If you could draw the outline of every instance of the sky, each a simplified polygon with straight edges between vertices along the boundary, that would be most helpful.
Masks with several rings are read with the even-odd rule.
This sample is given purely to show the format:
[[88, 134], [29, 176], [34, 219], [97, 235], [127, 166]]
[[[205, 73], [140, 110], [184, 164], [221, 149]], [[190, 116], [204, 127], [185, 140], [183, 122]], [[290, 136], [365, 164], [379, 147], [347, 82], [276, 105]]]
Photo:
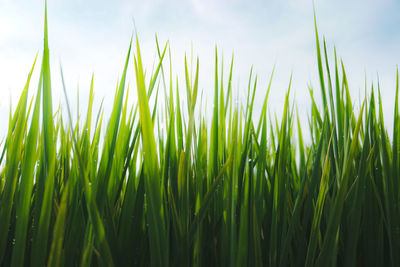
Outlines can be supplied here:
[[[70, 101], [76, 117], [77, 93], [78, 86], [81, 111], [84, 115], [89, 92], [90, 79], [94, 73], [95, 108], [104, 99], [105, 114], [110, 110], [117, 83], [121, 76], [130, 40], [136, 29], [140, 43], [145, 67], [150, 72], [157, 56], [156, 52], [155, 33], [162, 45], [168, 40], [171, 49], [173, 77], [177, 75], [184, 94], [184, 57], [186, 52], [189, 62], [199, 57], [199, 86], [204, 98], [203, 109], [212, 110], [215, 46], [218, 50], [219, 62], [223, 59], [226, 75], [234, 53], [233, 82], [234, 95], [240, 100], [245, 98], [251, 66], [258, 79], [254, 115], [259, 114], [270, 76], [275, 65], [275, 73], [273, 77], [268, 109], [271, 115], [282, 114], [284, 96], [288, 88], [290, 76], [293, 75], [291, 94], [298, 108], [302, 122], [306, 124], [310, 106], [308, 86], [314, 87], [316, 99], [320, 103], [315, 41], [312, 0], [231, 1], [193, 0], [184, 1], [172, 0], [127, 1], [83, 0], [56, 1], [48, 0], [49, 41], [54, 110], [60, 102], [65, 107], [59, 68], [62, 64]], [[325, 37], [330, 61], [332, 62], [334, 46], [345, 65], [351, 93], [356, 106], [363, 98], [366, 81], [368, 90], [379, 78], [384, 106], [384, 114], [388, 125], [392, 120], [397, 65], [400, 61], [400, 15], [400, 2], [393, 0], [318, 1], [314, 2], [320, 38]], [[43, 44], [44, 1], [0, 0], [0, 142], [6, 134], [10, 106], [15, 107], [37, 52], [38, 60], [30, 86], [30, 96], [37, 90]], [[135, 82], [132, 59], [128, 71], [128, 81], [134, 89]], [[137, 90], [130, 90], [130, 101], [135, 102]]]

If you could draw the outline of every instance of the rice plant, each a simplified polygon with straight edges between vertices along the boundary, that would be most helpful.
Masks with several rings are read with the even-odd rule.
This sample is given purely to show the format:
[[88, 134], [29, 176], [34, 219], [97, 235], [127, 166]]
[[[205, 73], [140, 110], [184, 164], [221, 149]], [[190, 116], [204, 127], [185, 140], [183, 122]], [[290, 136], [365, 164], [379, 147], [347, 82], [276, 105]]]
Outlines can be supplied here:
[[[161, 47], [156, 38], [158, 62], [151, 74], [144, 69], [137, 36], [130, 42], [123, 70], [123, 74], [116, 90], [111, 114], [107, 122], [101, 109], [93, 110], [93, 78], [91, 83], [87, 115], [73, 122], [68, 103], [68, 89], [60, 69], [65, 95], [67, 116], [53, 109], [46, 13], [44, 27], [44, 47], [38, 87], [34, 98], [28, 99], [31, 75], [36, 66], [35, 60], [15, 111], [10, 113], [7, 136], [1, 146], [0, 159], [0, 266], [322, 266], [400, 266], [400, 152], [399, 75], [397, 71], [393, 134], [388, 134], [384, 121], [379, 84], [371, 89], [358, 112], [354, 111], [344, 64], [336, 59], [329, 64], [325, 40], [321, 44], [315, 23], [316, 54], [322, 101], [316, 100], [310, 87], [311, 103], [307, 129], [302, 128], [301, 121], [290, 98], [290, 80], [280, 121], [269, 119], [268, 100], [271, 84], [266, 88], [258, 89], [257, 78], [250, 73], [246, 103], [240, 104], [234, 101], [232, 83], [233, 57], [229, 69], [229, 79], [224, 81], [224, 69], [216, 50], [214, 99], [208, 99], [213, 111], [211, 121], [207, 120], [199, 100], [199, 58], [195, 64], [194, 76], [190, 71], [185, 57], [185, 72], [176, 79], [172, 77], [171, 56], [168, 43]], [[128, 104], [127, 71], [135, 72], [137, 104]], [[253, 115], [256, 90], [266, 90], [260, 118], [256, 120]], [[303, 141], [303, 130], [309, 131], [310, 141]], [[186, 86], [182, 91], [177, 84], [181, 79]], [[180, 104], [185, 95], [187, 106]], [[165, 99], [158, 97], [161, 89]]]

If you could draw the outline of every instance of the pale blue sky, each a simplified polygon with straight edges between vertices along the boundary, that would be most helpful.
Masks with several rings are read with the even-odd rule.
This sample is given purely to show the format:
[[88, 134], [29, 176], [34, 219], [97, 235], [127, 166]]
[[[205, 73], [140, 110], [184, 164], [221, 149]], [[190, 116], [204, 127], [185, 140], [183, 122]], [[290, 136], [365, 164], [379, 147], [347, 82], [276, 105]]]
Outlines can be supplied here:
[[[223, 54], [226, 67], [233, 51], [235, 53], [234, 74], [234, 91], [245, 91], [251, 65], [259, 78], [255, 112], [258, 112], [272, 68], [276, 62], [276, 72], [270, 95], [270, 112], [280, 114], [291, 71], [293, 75], [292, 91], [304, 121], [309, 110], [308, 83], [314, 87], [317, 95], [319, 91], [315, 50], [312, 0], [238, 1], [193, 0], [185, 1], [118, 1], [80, 0], [56, 1], [48, 0], [49, 36], [54, 104], [63, 101], [58, 64], [62, 63], [72, 105], [76, 104], [76, 89], [79, 84], [81, 99], [81, 108], [85, 109], [91, 74], [95, 73], [95, 99], [98, 104], [104, 96], [106, 113], [112, 103], [116, 83], [121, 74], [130, 38], [133, 31], [133, 18], [136, 24], [146, 67], [151, 69], [156, 54], [154, 36], [156, 32], [162, 43], [170, 39], [174, 74], [183, 81], [183, 60], [185, 51], [189, 54], [193, 45], [193, 54], [200, 57], [200, 87], [211, 105], [214, 67], [213, 62], [215, 44]], [[369, 86], [379, 73], [386, 119], [391, 120], [392, 116], [396, 66], [400, 61], [400, 5], [398, 1], [385, 0], [353, 1], [336, 0], [332, 1], [314, 1], [320, 35], [326, 37], [330, 57], [333, 57], [333, 45], [337, 47], [338, 56], [344, 60], [354, 101], [358, 101], [359, 91], [363, 92], [365, 73]], [[5, 136], [9, 110], [10, 98], [15, 106], [36, 53], [42, 52], [44, 1], [24, 1], [0, 0], [0, 126], [0, 140]], [[36, 92], [41, 56], [32, 81], [30, 92]], [[129, 83], [135, 84], [132, 65], [129, 71]], [[136, 90], [131, 90], [132, 102], [136, 96]]]

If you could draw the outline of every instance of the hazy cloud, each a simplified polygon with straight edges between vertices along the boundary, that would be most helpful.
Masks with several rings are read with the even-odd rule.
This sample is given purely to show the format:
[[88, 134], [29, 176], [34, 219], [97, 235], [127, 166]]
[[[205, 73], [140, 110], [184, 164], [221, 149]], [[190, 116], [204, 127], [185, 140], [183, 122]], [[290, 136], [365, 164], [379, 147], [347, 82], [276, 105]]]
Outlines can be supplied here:
[[[318, 97], [319, 90], [316, 64], [312, 1], [307, 0], [265, 1], [213, 1], [209, 0], [171, 1], [154, 0], [148, 1], [115, 1], [74, 0], [49, 2], [48, 7], [52, 78], [55, 104], [62, 100], [58, 65], [62, 62], [71, 96], [74, 104], [78, 83], [83, 104], [88, 93], [91, 74], [95, 72], [95, 91], [97, 104], [103, 98], [112, 99], [117, 81], [120, 76], [129, 41], [133, 31], [133, 20], [135, 20], [147, 69], [151, 69], [156, 54], [154, 36], [156, 32], [161, 42], [170, 41], [173, 59], [173, 71], [182, 78], [184, 52], [189, 55], [193, 46], [194, 56], [200, 57], [200, 86], [206, 95], [212, 95], [214, 46], [218, 45], [220, 54], [224, 53], [224, 65], [228, 65], [232, 52], [235, 52], [234, 77], [234, 90], [245, 91], [251, 65], [259, 76], [259, 87], [256, 105], [256, 114], [264, 94], [269, 76], [275, 63], [277, 68], [270, 97], [270, 111], [280, 113], [291, 73], [293, 72], [293, 91], [303, 116], [309, 111], [301, 109], [309, 102], [307, 84], [313, 85]], [[330, 59], [333, 60], [333, 44], [337, 48], [338, 56], [344, 58], [353, 97], [359, 97], [359, 90], [364, 91], [364, 79], [366, 73], [369, 85], [379, 71], [383, 99], [386, 103], [384, 113], [390, 120], [393, 107], [394, 86], [396, 65], [400, 62], [399, 44], [400, 34], [398, 30], [400, 5], [395, 0], [355, 1], [338, 0], [334, 1], [314, 1], [320, 35], [326, 36]], [[9, 95], [16, 102], [25, 82], [27, 74], [37, 51], [42, 51], [43, 11], [44, 7], [42, 1], [0, 1], [0, 125], [6, 125], [8, 119]], [[31, 84], [31, 93], [36, 90], [39, 66]], [[129, 81], [134, 85], [133, 68], [129, 72]], [[2, 130], [0, 136], [6, 133]]]

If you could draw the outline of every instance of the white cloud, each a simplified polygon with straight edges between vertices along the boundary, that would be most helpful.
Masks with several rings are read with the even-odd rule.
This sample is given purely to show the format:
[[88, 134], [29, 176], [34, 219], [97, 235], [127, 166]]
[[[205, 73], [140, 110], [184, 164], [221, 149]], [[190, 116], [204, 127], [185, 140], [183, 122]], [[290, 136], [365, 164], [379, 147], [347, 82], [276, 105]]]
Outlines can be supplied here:
[[[300, 109], [309, 105], [307, 84], [311, 82], [318, 98], [319, 90], [316, 62], [312, 4], [309, 0], [299, 1], [290, 0], [282, 1], [177, 1], [123, 1], [111, 3], [107, 1], [76, 1], [48, 2], [49, 26], [52, 74], [55, 101], [63, 100], [59, 75], [60, 59], [63, 65], [70, 97], [75, 105], [76, 86], [80, 84], [81, 104], [86, 102], [91, 74], [95, 72], [95, 98], [98, 104], [103, 96], [111, 105], [117, 80], [121, 75], [128, 44], [133, 30], [133, 17], [136, 22], [146, 67], [151, 70], [155, 53], [154, 33], [157, 32], [161, 43], [169, 39], [172, 51], [174, 73], [183, 80], [183, 59], [185, 50], [189, 55], [193, 44], [194, 56], [200, 56], [200, 86], [211, 103], [213, 87], [213, 60], [215, 43], [219, 48], [219, 55], [223, 49], [225, 67], [230, 61], [231, 52], [235, 52], [234, 79], [234, 89], [240, 78], [240, 90], [245, 91], [251, 64], [260, 78], [256, 104], [261, 103], [273, 65], [278, 64], [270, 97], [271, 111], [280, 114], [290, 75], [293, 70], [293, 91]], [[393, 100], [395, 64], [400, 62], [400, 55], [397, 51], [400, 39], [397, 31], [392, 31], [390, 38], [384, 35], [385, 29], [396, 28], [395, 1], [349, 1], [340, 0], [335, 2], [315, 1], [319, 32], [327, 37], [330, 59], [333, 55], [333, 44], [337, 45], [338, 56], [343, 56], [353, 96], [358, 97], [359, 88], [363, 88], [365, 70], [369, 80], [374, 79], [376, 71], [380, 72], [383, 100], [387, 102], [385, 114], [389, 119]], [[43, 4], [38, 5], [31, 2], [0, 1], [0, 107], [6, 110], [10, 92], [16, 100], [22, 88], [36, 52], [42, 50]], [[0, 114], [0, 125], [6, 125], [9, 115]], [[32, 82], [32, 92], [37, 88], [37, 71]], [[129, 70], [129, 81], [134, 84], [132, 63]], [[131, 89], [131, 96], [136, 96], [135, 92]], [[301, 110], [303, 116], [309, 110]]]

